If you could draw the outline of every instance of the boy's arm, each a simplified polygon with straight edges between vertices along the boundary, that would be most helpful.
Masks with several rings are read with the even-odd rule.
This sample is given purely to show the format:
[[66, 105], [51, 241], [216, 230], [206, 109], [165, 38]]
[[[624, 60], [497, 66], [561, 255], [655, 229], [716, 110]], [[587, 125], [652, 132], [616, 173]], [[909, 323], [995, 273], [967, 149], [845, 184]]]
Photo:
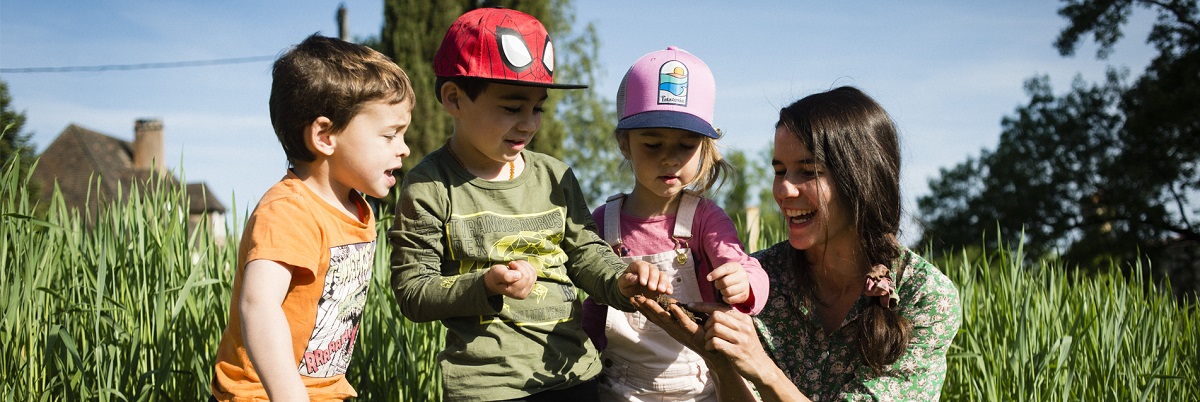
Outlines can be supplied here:
[[635, 311], [634, 306], [621, 292], [618, 281], [628, 267], [612, 250], [610, 246], [596, 233], [597, 228], [589, 210], [584, 201], [584, 197], [572, 170], [568, 168], [562, 178], [561, 186], [566, 198], [566, 226], [562, 249], [568, 254], [567, 269], [576, 285], [600, 302], [623, 311]]
[[271, 400], [290, 401], [308, 400], [307, 390], [300, 377], [294, 355], [289, 324], [281, 306], [287, 293], [292, 277], [292, 269], [275, 261], [265, 260], [255, 260], [248, 263], [244, 270], [243, 287], [239, 305], [246, 351]]
[[497, 314], [503, 306], [503, 296], [488, 296], [484, 279], [487, 269], [453, 275], [443, 275], [442, 269], [443, 263], [455, 264], [445, 244], [446, 223], [449, 219], [449, 197], [438, 180], [410, 171], [400, 193], [395, 221], [388, 235], [393, 247], [391, 258], [391, 285], [402, 313], [412, 321], [425, 322], [457, 317]]

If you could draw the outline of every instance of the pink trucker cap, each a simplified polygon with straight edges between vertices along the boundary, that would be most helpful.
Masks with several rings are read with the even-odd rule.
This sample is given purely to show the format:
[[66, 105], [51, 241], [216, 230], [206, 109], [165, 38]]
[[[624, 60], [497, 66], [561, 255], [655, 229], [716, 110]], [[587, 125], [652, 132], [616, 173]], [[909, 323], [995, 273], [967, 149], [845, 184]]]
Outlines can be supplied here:
[[518, 85], [573, 89], [586, 88], [586, 85], [559, 84], [554, 83], [555, 56], [554, 47], [544, 25], [531, 15], [516, 10], [500, 8], [480, 8], [465, 13], [456, 19], [449, 28], [434, 58], [434, 72], [437, 77], [471, 77], [503, 82]]
[[721, 137], [712, 124], [715, 100], [715, 82], [711, 71], [703, 61], [688, 52], [670, 45], [664, 50], [649, 53], [638, 59], [625, 75], [618, 90], [617, 99], [617, 111], [620, 117], [617, 128], [622, 129], [653, 128], [674, 128], [694, 132], [714, 139]]

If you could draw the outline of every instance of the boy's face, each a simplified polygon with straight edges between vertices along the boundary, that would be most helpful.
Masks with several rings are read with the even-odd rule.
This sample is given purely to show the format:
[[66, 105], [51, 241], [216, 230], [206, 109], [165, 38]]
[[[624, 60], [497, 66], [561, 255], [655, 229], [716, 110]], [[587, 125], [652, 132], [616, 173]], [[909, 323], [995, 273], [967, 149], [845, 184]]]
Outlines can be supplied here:
[[384, 198], [396, 183], [393, 173], [402, 167], [402, 159], [411, 153], [403, 137], [411, 122], [412, 103], [408, 100], [393, 104], [379, 100], [365, 103], [359, 113], [355, 115], [343, 131], [333, 135], [337, 150], [330, 156], [330, 181], [334, 191], [346, 194], [351, 188], [376, 198]]
[[464, 92], [452, 90], [449, 98], [444, 95], [443, 104], [456, 121], [454, 136], [461, 140], [455, 150], [462, 163], [477, 168], [499, 167], [517, 159], [521, 151], [526, 147], [540, 127], [543, 112], [542, 106], [547, 97], [547, 89], [542, 87], [508, 85], [493, 82], [474, 100], [469, 99]]

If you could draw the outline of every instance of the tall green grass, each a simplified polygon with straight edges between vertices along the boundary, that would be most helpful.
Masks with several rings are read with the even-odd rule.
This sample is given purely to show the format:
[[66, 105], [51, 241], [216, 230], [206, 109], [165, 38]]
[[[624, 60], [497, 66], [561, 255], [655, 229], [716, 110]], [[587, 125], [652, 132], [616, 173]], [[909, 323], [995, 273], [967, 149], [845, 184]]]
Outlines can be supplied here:
[[[90, 230], [78, 211], [66, 209], [59, 194], [37, 206], [29, 189], [29, 177], [18, 174], [14, 164], [7, 163], [0, 170], [0, 284], [0, 401], [71, 400], [120, 401], [207, 400], [216, 346], [227, 321], [236, 254], [237, 232], [232, 229], [228, 247], [220, 244], [207, 228], [187, 229], [188, 202], [185, 191], [162, 180], [121, 190], [127, 201], [102, 209]], [[414, 324], [401, 317], [388, 285], [388, 242], [380, 242], [368, 308], [360, 325], [360, 336], [348, 374], [366, 400], [438, 400], [441, 380], [434, 363], [444, 331], [438, 324]], [[391, 218], [380, 217], [381, 237]]]
[[963, 321], [948, 358], [948, 373], [942, 396], [948, 400], [997, 401], [1022, 400], [1053, 401], [1200, 401], [1200, 321], [1195, 298], [1176, 299], [1168, 285], [1158, 286], [1146, 275], [1147, 267], [1135, 264], [1127, 276], [1116, 266], [1091, 275], [1050, 262], [1042, 262], [1035, 266], [1023, 265], [1019, 246], [1014, 253], [995, 252], [991, 254], [942, 260], [941, 267], [959, 288], [963, 307]]
[[[27, 181], [8, 163], [0, 171], [0, 354], [0, 401], [109, 401], [206, 400], [216, 345], [225, 324], [236, 257], [237, 232], [232, 229], [228, 247], [217, 243], [205, 227], [189, 233], [186, 227], [187, 200], [182, 190], [158, 183], [127, 189], [127, 202], [103, 209], [91, 230], [78, 213], [64, 208], [60, 195], [35, 206]], [[1195, 300], [1179, 301], [1140, 274], [1121, 276], [1121, 269], [1089, 276], [1053, 263], [1023, 265], [1019, 252], [1003, 252], [935, 261], [959, 287], [963, 305], [963, 326], [952, 347], [943, 397], [947, 400], [1028, 400], [1051, 401], [1100, 400], [1200, 400], [1200, 329]], [[435, 354], [442, 349], [444, 329], [437, 323], [415, 324], [402, 317], [388, 285], [389, 242], [378, 242], [375, 273], [348, 377], [360, 393], [360, 400], [438, 401], [441, 387]], [[767, 226], [761, 234], [764, 248], [786, 234]], [[379, 217], [380, 239], [392, 218], [386, 205]]]
[[197, 387], [210, 376], [207, 361], [195, 357], [212, 355], [218, 333], [208, 329], [223, 327], [228, 291], [228, 268], [233, 265], [231, 251], [215, 245], [212, 235], [186, 232], [186, 205], [183, 191], [164, 191], [163, 184], [154, 184], [152, 189], [127, 188], [129, 202], [122, 208], [103, 209], [92, 228], [87, 230], [78, 211], [66, 209], [57, 191], [40, 216], [32, 214], [37, 208], [26, 189], [29, 177], [18, 177], [13, 164], [7, 164], [0, 175], [0, 187], [8, 195], [0, 207], [0, 228], [4, 243], [0, 250], [0, 287], [4, 292], [0, 330], [0, 349], [5, 357], [0, 364], [0, 393], [8, 400], [156, 400], [196, 394]]

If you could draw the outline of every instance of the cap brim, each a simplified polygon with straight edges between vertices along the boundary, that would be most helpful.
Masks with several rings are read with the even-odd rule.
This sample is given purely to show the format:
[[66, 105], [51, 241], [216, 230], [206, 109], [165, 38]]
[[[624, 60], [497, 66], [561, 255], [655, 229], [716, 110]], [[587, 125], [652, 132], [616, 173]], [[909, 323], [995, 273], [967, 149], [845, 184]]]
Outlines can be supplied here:
[[494, 79], [477, 77], [485, 80], [504, 84], [520, 86], [526, 86], [541, 87], [559, 89], [584, 89], [588, 88], [588, 85], [569, 84], [549, 83], [542, 83], [527, 81]]
[[695, 115], [674, 111], [648, 111], [627, 117], [619, 121], [617, 127], [619, 129], [664, 128], [671, 128], [680, 129], [697, 133], [717, 140], [720, 136], [712, 125]]

